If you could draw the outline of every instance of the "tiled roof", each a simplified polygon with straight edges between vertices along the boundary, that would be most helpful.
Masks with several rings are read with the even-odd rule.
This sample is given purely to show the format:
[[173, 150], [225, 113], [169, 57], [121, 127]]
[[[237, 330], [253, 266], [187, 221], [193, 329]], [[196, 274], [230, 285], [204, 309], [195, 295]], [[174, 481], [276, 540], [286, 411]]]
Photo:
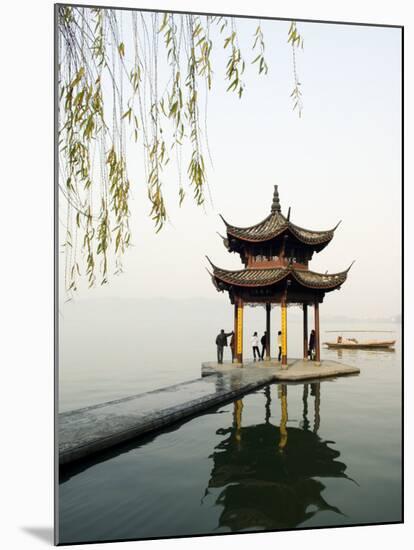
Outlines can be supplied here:
[[298, 283], [307, 288], [331, 290], [339, 286], [346, 280], [349, 269], [340, 273], [332, 274], [322, 274], [310, 271], [300, 270], [296, 270], [290, 267], [284, 268], [268, 268], [262, 269], [254, 268], [232, 271], [219, 268], [212, 264], [213, 270], [213, 276], [219, 280], [231, 285], [239, 286], [252, 287], [270, 286], [289, 276], [295, 279]]
[[337, 287], [344, 283], [347, 277], [348, 270], [339, 273], [331, 274], [321, 274], [316, 272], [300, 270], [292, 270], [293, 275], [299, 283], [309, 288], [322, 289], [332, 289]]
[[226, 270], [215, 267], [214, 266], [213, 271], [214, 276], [221, 280], [230, 284], [241, 286], [266, 286], [271, 285], [283, 279], [287, 274], [286, 270], [281, 268], [267, 269], [247, 269], [235, 271]]
[[289, 232], [300, 241], [306, 244], [313, 245], [320, 245], [327, 244], [333, 237], [336, 227], [330, 230], [322, 231], [315, 231], [306, 229], [292, 223], [289, 218], [290, 215], [286, 218], [281, 212], [278, 190], [277, 186], [275, 186], [272, 206], [270, 215], [259, 223], [248, 227], [241, 228], [230, 224], [221, 216], [227, 228], [227, 235], [242, 240], [250, 242], [263, 242], [274, 238], [280, 235], [284, 232]]
[[232, 225], [226, 222], [227, 232], [228, 236], [232, 236], [244, 241], [255, 242], [263, 242], [274, 238], [286, 231], [288, 231], [296, 237], [300, 241], [306, 244], [317, 245], [328, 243], [333, 237], [335, 228], [327, 231], [314, 231], [302, 228], [294, 224], [288, 220], [279, 212], [274, 212], [259, 223], [250, 227], [240, 228]]

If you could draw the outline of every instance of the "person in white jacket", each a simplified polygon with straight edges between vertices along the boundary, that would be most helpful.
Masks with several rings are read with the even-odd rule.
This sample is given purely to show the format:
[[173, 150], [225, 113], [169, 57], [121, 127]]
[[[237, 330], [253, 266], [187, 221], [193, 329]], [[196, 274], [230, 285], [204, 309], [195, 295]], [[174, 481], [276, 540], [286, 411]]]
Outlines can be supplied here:
[[281, 361], [282, 351], [282, 332], [280, 331], [278, 331], [277, 341], [278, 343], [278, 359], [279, 363]]
[[254, 361], [256, 361], [256, 353], [259, 361], [260, 359], [259, 341], [257, 333], [255, 331], [251, 339], [251, 343], [253, 350]]

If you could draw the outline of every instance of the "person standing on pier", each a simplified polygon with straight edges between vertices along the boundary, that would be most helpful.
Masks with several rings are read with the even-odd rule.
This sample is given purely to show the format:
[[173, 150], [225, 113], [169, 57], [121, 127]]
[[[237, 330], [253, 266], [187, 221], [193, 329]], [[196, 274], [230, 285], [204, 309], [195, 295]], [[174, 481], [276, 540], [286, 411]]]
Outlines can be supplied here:
[[234, 362], [235, 356], [235, 337], [234, 330], [231, 335], [230, 345], [232, 358], [232, 363]]
[[223, 362], [223, 353], [224, 347], [228, 346], [227, 345], [227, 337], [233, 335], [233, 331], [228, 333], [225, 333], [224, 329], [221, 329], [220, 333], [218, 334], [216, 338], [217, 352], [217, 360], [218, 364], [222, 364]]
[[261, 359], [264, 360], [264, 355], [266, 350], [267, 334], [267, 333], [266, 330], [261, 338], [262, 351], [261, 352]]
[[279, 363], [281, 361], [282, 351], [282, 332], [280, 331], [278, 331], [277, 341], [278, 345], [278, 359]]
[[255, 331], [251, 339], [251, 343], [253, 350], [254, 361], [256, 361], [256, 354], [259, 361], [261, 357], [259, 347], [259, 341], [257, 333]]
[[310, 360], [314, 360], [315, 356], [316, 341], [315, 340], [315, 331], [316, 330], [312, 329], [309, 340], [308, 353]]

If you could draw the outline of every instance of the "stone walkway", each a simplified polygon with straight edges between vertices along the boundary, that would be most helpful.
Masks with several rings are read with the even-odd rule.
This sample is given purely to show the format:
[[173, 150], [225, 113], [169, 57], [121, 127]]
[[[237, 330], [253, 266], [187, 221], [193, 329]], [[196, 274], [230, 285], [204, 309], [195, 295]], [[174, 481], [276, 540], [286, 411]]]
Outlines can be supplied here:
[[208, 363], [202, 364], [202, 378], [178, 384], [157, 390], [60, 414], [58, 419], [59, 459], [60, 464], [65, 464], [85, 457], [139, 436], [159, 429], [218, 405], [223, 404], [269, 383], [277, 381], [289, 382], [358, 373], [360, 369], [343, 365], [333, 361], [324, 361], [318, 364], [300, 360], [291, 360], [285, 370], [276, 361], [250, 362], [243, 365]]

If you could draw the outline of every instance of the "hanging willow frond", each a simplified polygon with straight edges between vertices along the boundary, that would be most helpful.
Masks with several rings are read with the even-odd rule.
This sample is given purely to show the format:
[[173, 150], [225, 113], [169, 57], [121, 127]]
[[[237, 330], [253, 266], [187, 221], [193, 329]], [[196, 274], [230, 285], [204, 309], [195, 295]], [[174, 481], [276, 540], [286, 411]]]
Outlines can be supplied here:
[[255, 58], [252, 62], [253, 65], [257, 63], [258, 69], [259, 74], [268, 74], [268, 66], [264, 56], [265, 46], [264, 38], [260, 22], [254, 36], [255, 40], [253, 46], [253, 51], [259, 51], [258, 55]]
[[[186, 187], [191, 189], [196, 204], [203, 205], [207, 178], [203, 151], [208, 148], [206, 120], [200, 120], [200, 91], [202, 83], [207, 93], [212, 89], [214, 77], [212, 55], [214, 43], [223, 44], [227, 61], [224, 77], [229, 92], [234, 92], [241, 98], [245, 89], [244, 81], [245, 63], [239, 44], [235, 19], [223, 16], [205, 16], [189, 14], [156, 13], [76, 6], [58, 6], [58, 97], [59, 188], [62, 194], [61, 208], [66, 212], [66, 237], [63, 245], [65, 257], [65, 286], [69, 295], [77, 290], [83, 276], [89, 286], [107, 283], [111, 274], [122, 272], [122, 258], [132, 239], [129, 225], [131, 181], [129, 174], [129, 156], [126, 152], [133, 144], [141, 147], [151, 216], [157, 232], [162, 229], [167, 219], [167, 209], [163, 192], [163, 173], [174, 149], [178, 170], [177, 194], [180, 206], [186, 194]], [[259, 54], [252, 63], [257, 64], [259, 74], [267, 74], [268, 68], [264, 55], [265, 44], [260, 23], [256, 30], [253, 50]], [[303, 42], [293, 22], [289, 31], [289, 41], [294, 49]], [[187, 163], [187, 182], [181, 180], [181, 164]], [[299, 88], [294, 64], [295, 88]], [[206, 128], [203, 136], [200, 127]]]
[[303, 109], [301, 87], [300, 89], [301, 84], [298, 77], [297, 73], [296, 58], [296, 49], [299, 48], [303, 49], [304, 43], [302, 36], [298, 33], [296, 22], [292, 20], [288, 33], [288, 41], [291, 45], [292, 51], [292, 60], [293, 68], [294, 86], [291, 95], [293, 102], [293, 110], [297, 110], [299, 117], [301, 117]]

